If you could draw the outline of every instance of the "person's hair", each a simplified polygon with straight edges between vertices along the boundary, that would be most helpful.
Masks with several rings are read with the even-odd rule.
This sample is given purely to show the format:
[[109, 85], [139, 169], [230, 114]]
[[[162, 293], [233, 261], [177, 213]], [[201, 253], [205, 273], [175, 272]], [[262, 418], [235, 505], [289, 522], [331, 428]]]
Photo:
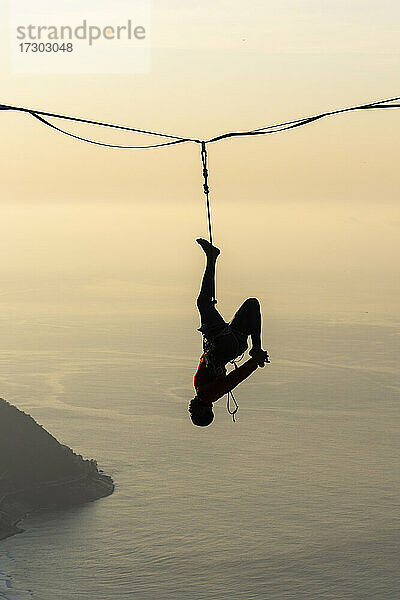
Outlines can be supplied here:
[[214, 415], [211, 404], [207, 404], [199, 400], [197, 396], [191, 400], [188, 408], [191, 420], [194, 425], [203, 427], [211, 424], [214, 418]]

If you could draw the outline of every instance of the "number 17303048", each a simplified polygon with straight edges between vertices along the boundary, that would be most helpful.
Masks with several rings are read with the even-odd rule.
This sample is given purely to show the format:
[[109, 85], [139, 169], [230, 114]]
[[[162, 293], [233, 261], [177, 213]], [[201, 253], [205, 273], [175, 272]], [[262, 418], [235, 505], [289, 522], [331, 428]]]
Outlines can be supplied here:
[[20, 52], [41, 52], [39, 53], [48, 52], [73, 52], [73, 43], [52, 43], [50, 42], [46, 43], [24, 42], [19, 44]]

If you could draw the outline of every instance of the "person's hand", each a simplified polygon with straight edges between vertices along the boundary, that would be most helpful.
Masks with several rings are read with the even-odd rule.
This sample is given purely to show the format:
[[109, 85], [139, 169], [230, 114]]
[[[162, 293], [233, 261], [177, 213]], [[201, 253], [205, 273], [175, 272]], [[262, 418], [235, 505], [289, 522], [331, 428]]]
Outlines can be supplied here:
[[256, 360], [259, 367], [264, 367], [266, 363], [270, 363], [269, 356], [267, 352], [265, 350], [259, 349], [255, 350], [253, 349], [248, 353]]

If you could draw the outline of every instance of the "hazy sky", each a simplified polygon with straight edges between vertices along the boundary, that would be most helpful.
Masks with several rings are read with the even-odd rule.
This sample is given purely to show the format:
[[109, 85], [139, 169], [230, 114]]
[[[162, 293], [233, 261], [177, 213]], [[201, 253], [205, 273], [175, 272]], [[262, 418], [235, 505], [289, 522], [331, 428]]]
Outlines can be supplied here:
[[[320, 0], [226, 1], [206, 0], [198, 5], [187, 1], [153, 0], [151, 25], [152, 65], [149, 75], [11, 75], [9, 67], [7, 4], [2, 3], [0, 62], [2, 77], [1, 102], [203, 138], [231, 129], [245, 129], [400, 94], [399, 67], [399, 42], [400, 4], [394, 1]], [[387, 270], [386, 282], [399, 266], [396, 252], [400, 217], [398, 205], [400, 109], [342, 115], [280, 135], [221, 142], [210, 147], [210, 180], [214, 210], [216, 238], [245, 270], [249, 251], [259, 269], [267, 259], [279, 278], [280, 268], [289, 268], [293, 276], [306, 266], [309, 271], [340, 273], [346, 259], [373, 269], [365, 277]], [[156, 150], [109, 150], [84, 144], [55, 133], [24, 114], [0, 113], [1, 140], [0, 163], [3, 240], [6, 249], [16, 248], [5, 270], [24, 264], [24, 252], [35, 251], [43, 267], [51, 272], [51, 257], [64, 269], [97, 263], [93, 273], [106, 278], [124, 265], [129, 276], [148, 283], [152, 273], [164, 279], [168, 270], [159, 253], [162, 248], [165, 261], [186, 264], [189, 285], [194, 267], [198, 270], [196, 249], [182, 255], [195, 236], [206, 232], [198, 146], [191, 144]], [[131, 248], [140, 249], [147, 243], [148, 270], [139, 266], [130, 272]], [[36, 229], [30, 229], [17, 207], [28, 202], [34, 208], [30, 218]], [[122, 202], [133, 206], [128, 217], [134, 221], [130, 247], [127, 214], [116, 207]], [[42, 208], [47, 204], [67, 203], [69, 216]], [[72, 251], [68, 246], [71, 230], [82, 240]], [[101, 139], [131, 143], [124, 134], [106, 136]], [[87, 204], [107, 203], [108, 209], [95, 210], [83, 208]], [[70, 129], [85, 135], [101, 135], [83, 127]], [[299, 244], [308, 258], [298, 265]], [[115, 251], [106, 262], [106, 255], [112, 246]]]
[[[298, 1], [208, 2], [152, 1], [152, 70], [147, 75], [68, 75], [62, 76], [10, 75], [8, 61], [8, 19], [4, 3], [1, 36], [2, 102], [32, 107], [191, 136], [205, 137], [227, 130], [253, 127], [399, 94], [399, 39], [400, 5], [393, 1]], [[210, 149], [213, 184], [219, 197], [268, 199], [341, 197], [374, 200], [378, 195], [393, 196], [398, 185], [396, 161], [398, 113], [380, 112], [343, 116], [273, 138], [228, 141]], [[6, 196], [20, 200], [55, 198], [74, 200], [115, 198], [141, 202], [172, 196], [194, 202], [199, 200], [198, 148], [193, 145], [147, 152], [102, 150], [57, 135], [22, 114], [1, 114], [2, 139], [1, 175]]]

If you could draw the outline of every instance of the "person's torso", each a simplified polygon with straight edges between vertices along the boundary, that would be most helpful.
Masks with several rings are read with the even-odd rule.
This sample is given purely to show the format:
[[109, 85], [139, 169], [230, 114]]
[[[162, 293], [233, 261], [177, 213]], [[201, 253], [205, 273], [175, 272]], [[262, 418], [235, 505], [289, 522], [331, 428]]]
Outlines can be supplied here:
[[216, 369], [208, 362], [204, 353], [203, 353], [200, 359], [199, 363], [198, 368], [194, 377], [194, 384], [196, 391], [201, 390], [202, 387], [207, 385], [220, 378], [224, 378], [226, 374], [226, 370], [224, 366], [221, 366]]

